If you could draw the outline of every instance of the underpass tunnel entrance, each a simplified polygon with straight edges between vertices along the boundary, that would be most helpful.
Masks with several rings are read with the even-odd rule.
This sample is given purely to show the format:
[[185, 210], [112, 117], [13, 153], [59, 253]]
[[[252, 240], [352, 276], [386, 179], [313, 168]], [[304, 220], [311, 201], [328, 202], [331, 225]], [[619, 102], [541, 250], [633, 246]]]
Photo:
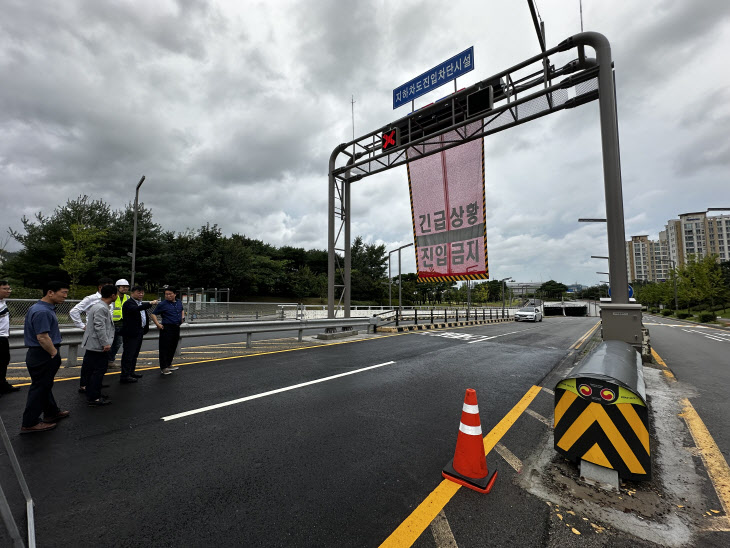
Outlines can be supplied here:
[[588, 316], [588, 306], [586, 303], [564, 302], [544, 302], [544, 316]]

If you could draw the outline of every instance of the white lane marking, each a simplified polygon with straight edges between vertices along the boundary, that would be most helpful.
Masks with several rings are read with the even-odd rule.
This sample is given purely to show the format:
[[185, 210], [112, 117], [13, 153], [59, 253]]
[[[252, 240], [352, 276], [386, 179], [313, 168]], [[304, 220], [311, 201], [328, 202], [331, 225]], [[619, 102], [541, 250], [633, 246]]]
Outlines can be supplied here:
[[260, 398], [328, 381], [382, 367], [396, 363], [394, 360], [387, 362], [355, 370], [314, 380], [253, 395], [192, 410], [168, 416], [162, 417], [162, 421], [169, 421], [196, 414]]
[[542, 390], [554, 396], [555, 394], [556, 393], [552, 390], [548, 388], [544, 387], [542, 387]]
[[472, 344], [481, 342], [504, 336], [522, 332], [524, 330], [519, 330], [521, 331], [516, 331], [502, 334], [489, 337], [486, 337], [480, 340], [471, 341], [466, 344]]
[[552, 428], [552, 424], [550, 420], [538, 413], [528, 408], [524, 412], [543, 423], [549, 427]]
[[521, 460], [503, 445], [501, 443], [497, 443], [494, 447], [495, 450], [517, 473], [521, 473], [523, 466]]
[[705, 334], [704, 336], [709, 339], [722, 342], [730, 342], [726, 339], [721, 338], [714, 336]]
[[442, 510], [437, 515], [431, 523], [430, 526], [437, 548], [458, 548], [458, 547], [447, 519], [442, 508]]

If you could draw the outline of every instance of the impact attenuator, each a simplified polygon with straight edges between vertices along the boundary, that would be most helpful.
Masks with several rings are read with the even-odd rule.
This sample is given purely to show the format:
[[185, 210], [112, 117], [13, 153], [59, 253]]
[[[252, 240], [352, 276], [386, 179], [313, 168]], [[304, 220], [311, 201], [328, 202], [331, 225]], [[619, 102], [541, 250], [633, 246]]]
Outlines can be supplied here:
[[576, 463], [582, 460], [615, 470], [623, 480], [646, 480], [651, 478], [651, 448], [648, 423], [648, 413], [641, 355], [631, 346], [623, 341], [604, 341], [562, 380], [555, 386], [554, 443], [555, 450]]

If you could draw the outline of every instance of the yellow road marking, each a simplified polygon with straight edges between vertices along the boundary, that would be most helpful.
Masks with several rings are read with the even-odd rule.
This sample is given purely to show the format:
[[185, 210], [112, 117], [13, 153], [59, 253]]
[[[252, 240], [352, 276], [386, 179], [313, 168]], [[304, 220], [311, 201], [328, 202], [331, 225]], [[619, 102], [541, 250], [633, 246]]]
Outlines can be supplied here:
[[[714, 488], [723, 509], [726, 514], [730, 513], [730, 468], [722, 453], [702, 420], [688, 399], [684, 397], [681, 401], [684, 410], [680, 415], [685, 421], [689, 429]], [[730, 525], [730, 520], [725, 515], [725, 519]]]
[[652, 347], [651, 353], [656, 362], [664, 368], [663, 373], [666, 377], [673, 381], [676, 381], [676, 378], [670, 370], [664, 361], [656, 352]]
[[599, 321], [575, 343], [572, 347], [572, 348], [577, 349], [584, 343], [601, 324], [601, 322]]
[[666, 368], [667, 366], [666, 364], [663, 360], [656, 352], [652, 347], [651, 352], [652, 356], [656, 361], [658, 364]]
[[[381, 545], [381, 547], [408, 547], [412, 545], [462, 486], [451, 481], [444, 479], [424, 500], [395, 530]], [[489, 453], [525, 410], [541, 390], [539, 386], [533, 386], [512, 409], [489, 433], [484, 439], [485, 453]]]

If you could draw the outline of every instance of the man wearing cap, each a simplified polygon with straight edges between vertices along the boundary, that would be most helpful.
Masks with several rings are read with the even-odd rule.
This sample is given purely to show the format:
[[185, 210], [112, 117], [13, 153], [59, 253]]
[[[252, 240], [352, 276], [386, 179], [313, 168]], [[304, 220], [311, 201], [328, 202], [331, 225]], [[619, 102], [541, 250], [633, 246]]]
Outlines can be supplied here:
[[100, 290], [104, 286], [113, 283], [113, 280], [109, 278], [102, 278], [98, 281], [97, 288], [97, 293], [87, 296], [74, 306], [69, 313], [69, 315], [76, 327], [84, 330], [86, 327], [81, 317], [81, 313], [87, 313], [88, 309], [101, 298]]
[[118, 279], [115, 284], [117, 288], [117, 297], [112, 304], [112, 313], [115, 329], [115, 334], [114, 341], [108, 353], [108, 366], [112, 368], [115, 364], [115, 358], [119, 349], [123, 343], [122, 328], [123, 330], [123, 305], [125, 301], [129, 299], [128, 293], [130, 284], [126, 279]]

